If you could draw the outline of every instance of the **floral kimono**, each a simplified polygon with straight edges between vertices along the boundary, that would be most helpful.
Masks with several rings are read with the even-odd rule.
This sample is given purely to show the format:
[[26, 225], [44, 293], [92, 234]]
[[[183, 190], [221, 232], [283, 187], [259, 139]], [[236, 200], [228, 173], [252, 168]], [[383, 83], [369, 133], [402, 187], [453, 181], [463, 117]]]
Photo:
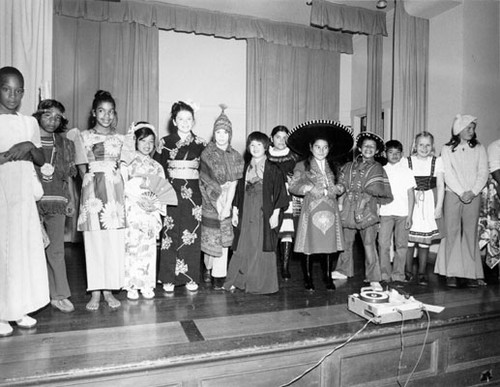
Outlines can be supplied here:
[[183, 142], [176, 133], [162, 138], [161, 153], [155, 154], [155, 159], [163, 166], [167, 178], [177, 193], [178, 205], [168, 209], [168, 214], [164, 219], [161, 235], [161, 249], [159, 273], [159, 280], [165, 284], [181, 285], [192, 281], [199, 282], [201, 260], [200, 239], [202, 212], [202, 199], [199, 184], [199, 172], [200, 156], [206, 144], [204, 140], [191, 132]]

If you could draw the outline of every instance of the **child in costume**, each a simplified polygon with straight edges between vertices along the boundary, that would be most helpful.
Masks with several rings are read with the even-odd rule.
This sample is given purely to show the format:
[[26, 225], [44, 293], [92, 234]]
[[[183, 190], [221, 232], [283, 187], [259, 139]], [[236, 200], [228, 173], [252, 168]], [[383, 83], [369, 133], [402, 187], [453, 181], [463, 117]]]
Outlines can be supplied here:
[[242, 156], [231, 147], [232, 125], [224, 111], [226, 105], [221, 105], [222, 111], [214, 124], [212, 140], [203, 151], [201, 155], [200, 176], [200, 187], [202, 195], [202, 216], [201, 239], [201, 249], [204, 253], [204, 260], [208, 278], [212, 277], [214, 289], [221, 290], [227, 275], [228, 249], [233, 243], [233, 228], [231, 222], [231, 216], [232, 204], [235, 193], [237, 182], [242, 176], [244, 163]]
[[238, 182], [233, 203], [232, 223], [235, 228], [235, 235], [233, 245], [233, 255], [230, 262], [224, 289], [228, 290], [241, 289], [249, 293], [262, 294], [274, 293], [279, 290], [277, 272], [277, 266], [275, 252], [278, 241], [278, 233], [284, 211], [290, 204], [285, 185], [285, 178], [279, 168], [267, 160], [266, 154], [269, 144], [269, 137], [261, 132], [252, 132], [247, 139], [247, 149], [253, 158], [245, 166], [243, 176]]

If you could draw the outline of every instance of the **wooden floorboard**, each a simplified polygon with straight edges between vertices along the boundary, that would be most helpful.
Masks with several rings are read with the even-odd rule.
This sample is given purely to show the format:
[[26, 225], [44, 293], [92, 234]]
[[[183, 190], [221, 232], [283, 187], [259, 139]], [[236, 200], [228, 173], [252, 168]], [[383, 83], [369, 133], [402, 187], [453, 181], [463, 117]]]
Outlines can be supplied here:
[[[280, 292], [272, 295], [252, 295], [239, 291], [233, 293], [213, 290], [210, 285], [202, 284], [198, 292], [192, 293], [180, 286], [172, 295], [165, 294], [158, 285], [155, 300], [127, 301], [125, 292], [118, 292], [116, 297], [122, 301], [122, 308], [113, 311], [103, 303], [98, 311], [90, 312], [84, 308], [90, 296], [86, 293], [83, 245], [67, 243], [66, 254], [69, 280], [76, 309], [74, 313], [65, 314], [48, 306], [32, 315], [39, 321], [37, 327], [29, 330], [16, 329], [13, 336], [0, 339], [0, 385], [31, 383], [41, 380], [64, 378], [99, 373], [127, 372], [136, 369], [155, 369], [166, 364], [181, 364], [186, 361], [201, 361], [216, 355], [222, 357], [230, 353], [250, 353], [272, 351], [327, 340], [343, 341], [363, 326], [366, 320], [347, 310], [347, 298], [363, 286], [363, 262], [358, 257], [355, 267], [356, 277], [347, 281], [336, 281], [337, 290], [329, 293], [322, 282], [319, 261], [314, 268], [316, 291], [311, 293], [304, 290], [298, 257], [291, 264], [292, 279], [286, 282], [280, 281]], [[424, 287], [413, 284], [404, 288], [420, 302], [446, 307], [442, 313], [431, 315], [432, 325], [437, 326], [468, 320], [487, 320], [498, 315], [500, 311], [500, 291], [498, 285], [470, 289], [447, 289], [443, 279], [433, 274], [429, 264], [430, 286]], [[365, 332], [370, 336], [399, 332], [400, 324], [377, 325], [371, 324]], [[428, 321], [423, 318], [405, 324], [408, 330], [423, 330]]]

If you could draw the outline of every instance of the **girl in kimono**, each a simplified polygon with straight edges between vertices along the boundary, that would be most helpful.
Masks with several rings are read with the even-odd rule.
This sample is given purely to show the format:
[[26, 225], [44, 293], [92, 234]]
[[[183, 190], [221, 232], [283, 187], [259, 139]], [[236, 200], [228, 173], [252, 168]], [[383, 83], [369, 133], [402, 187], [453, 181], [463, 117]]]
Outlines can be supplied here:
[[112, 294], [112, 290], [120, 290], [124, 284], [125, 229], [124, 191], [123, 180], [120, 171], [121, 156], [124, 136], [116, 132], [115, 126], [116, 120], [115, 101], [109, 92], [100, 90], [95, 95], [89, 120], [89, 129], [84, 131], [75, 138], [75, 161], [83, 178], [79, 217], [78, 222], [78, 230], [83, 231], [86, 261], [87, 281], [87, 290], [91, 292], [91, 298], [85, 308], [90, 311], [95, 311], [100, 307], [101, 293], [109, 307], [113, 309], [119, 308], [121, 304]]
[[[286, 126], [279, 125], [273, 128], [270, 136], [272, 145], [268, 148], [267, 156], [268, 160], [276, 164], [282, 171], [286, 178], [287, 188], [299, 156], [287, 146], [287, 139], [290, 132]], [[281, 272], [281, 276], [285, 281], [290, 279], [291, 275], [289, 269], [289, 265], [293, 250], [292, 246], [295, 235], [294, 219], [293, 218], [295, 207], [300, 204], [300, 199], [294, 195], [291, 199], [289, 207], [285, 212], [283, 222], [279, 231], [279, 242], [277, 248], [277, 254], [279, 258]], [[298, 211], [300, 214], [300, 207]]]
[[310, 255], [317, 254], [325, 254], [325, 258], [321, 261], [328, 291], [336, 289], [331, 274], [333, 270], [334, 253], [344, 250], [344, 243], [337, 199], [345, 190], [343, 186], [338, 183], [338, 174], [336, 165], [327, 159], [330, 149], [329, 137], [318, 135], [311, 138], [309, 142], [310, 155], [307, 159], [298, 163], [295, 168], [289, 187], [291, 193], [298, 196], [304, 196], [301, 213], [298, 224], [294, 251], [303, 253], [302, 267], [306, 290], [314, 291], [312, 275], [313, 260]]
[[136, 152], [132, 160], [127, 166], [125, 189], [125, 204], [127, 223], [125, 255], [125, 287], [128, 299], [135, 300], [139, 298], [139, 290], [144, 298], [149, 299], [154, 298], [154, 289], [156, 285], [156, 268], [157, 254], [156, 241], [162, 226], [161, 217], [166, 215], [166, 205], [161, 203], [158, 199], [148, 188], [153, 176], [159, 177], [163, 185], [167, 185], [172, 191], [173, 200], [168, 204], [175, 204], [176, 196], [171, 186], [166, 180], [162, 166], [151, 157], [156, 147], [156, 137], [154, 127], [146, 122], [140, 122], [136, 125], [132, 124], [131, 131], [134, 135]]
[[165, 217], [161, 234], [161, 246], [158, 278], [163, 284], [164, 292], [173, 293], [176, 285], [185, 285], [186, 289], [193, 292], [197, 291], [200, 274], [201, 259], [200, 240], [202, 213], [202, 199], [199, 184], [199, 174], [200, 156], [207, 143], [203, 139], [194, 134], [192, 130], [195, 124], [194, 110], [191, 106], [180, 101], [173, 104], [171, 111], [171, 125], [169, 126], [170, 134], [161, 140], [159, 151], [154, 157], [163, 167], [167, 178], [174, 188], [177, 195], [178, 205], [171, 208]]
[[15, 67], [2, 67], [0, 71], [0, 337], [12, 335], [13, 329], [9, 322], [14, 320], [19, 328], [30, 328], [36, 326], [37, 320], [27, 315], [47, 305], [50, 299], [45, 254], [39, 217], [35, 201], [44, 195], [34, 170], [33, 163], [39, 166], [45, 164], [38, 125], [35, 118], [22, 115], [17, 112], [24, 94], [24, 77]]
[[230, 262], [224, 289], [231, 291], [238, 288], [248, 293], [263, 294], [275, 293], [279, 291], [275, 250], [278, 242], [278, 232], [282, 221], [283, 211], [289, 206], [289, 198], [287, 194], [284, 175], [276, 165], [267, 161], [266, 152], [269, 146], [269, 137], [261, 132], [252, 132], [247, 139], [247, 149], [252, 157], [249, 163], [245, 165], [243, 176], [238, 182], [233, 203], [232, 223], [235, 228], [235, 235], [233, 245], [233, 255]]
[[201, 155], [200, 185], [203, 202], [202, 209], [201, 248], [204, 253], [204, 263], [208, 271], [207, 278], [213, 277], [213, 288], [221, 291], [227, 273], [228, 249], [233, 243], [233, 228], [231, 222], [231, 210], [237, 182], [242, 177], [244, 161], [241, 155], [231, 147], [230, 143], [232, 134], [232, 124], [224, 112], [225, 105], [221, 105], [223, 111], [215, 121], [213, 131], [213, 138]]

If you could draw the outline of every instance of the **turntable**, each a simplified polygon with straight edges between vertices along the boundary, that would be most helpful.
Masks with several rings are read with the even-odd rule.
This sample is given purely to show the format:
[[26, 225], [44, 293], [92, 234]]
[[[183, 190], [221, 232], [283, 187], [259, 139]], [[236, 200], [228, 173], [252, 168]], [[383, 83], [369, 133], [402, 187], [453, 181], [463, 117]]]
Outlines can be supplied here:
[[377, 324], [382, 324], [395, 322], [399, 322], [407, 320], [418, 319], [422, 317], [424, 305], [420, 302], [416, 300], [411, 296], [402, 294], [396, 290], [392, 289], [385, 291], [376, 291], [369, 287], [363, 287], [360, 292], [348, 296], [348, 309], [352, 312], [366, 319], [370, 319]]

